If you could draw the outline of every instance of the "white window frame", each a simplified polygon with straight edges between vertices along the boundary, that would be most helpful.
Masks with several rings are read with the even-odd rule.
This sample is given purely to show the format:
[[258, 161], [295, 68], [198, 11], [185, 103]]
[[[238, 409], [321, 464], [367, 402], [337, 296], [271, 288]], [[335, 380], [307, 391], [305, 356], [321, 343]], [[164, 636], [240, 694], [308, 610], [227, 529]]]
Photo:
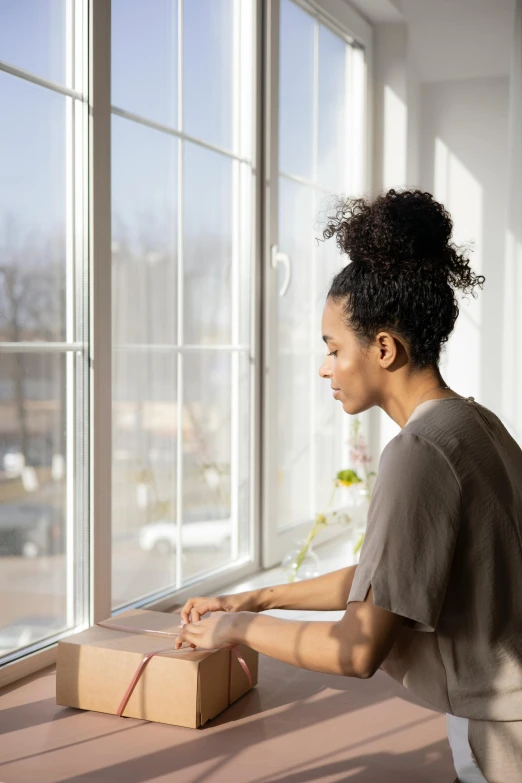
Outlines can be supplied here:
[[[66, 553], [66, 632], [49, 636], [41, 642], [28, 646], [21, 655], [14, 653], [5, 657], [0, 668], [0, 686], [40, 669], [54, 661], [57, 640], [65, 635], [89, 626], [90, 604], [89, 590], [90, 564], [83, 554], [89, 503], [83, 480], [77, 481], [77, 476], [87, 474], [90, 436], [88, 417], [89, 400], [82, 401], [83, 394], [88, 397], [90, 359], [86, 328], [89, 317], [83, 310], [88, 308], [87, 278], [88, 232], [87, 164], [86, 155], [88, 112], [86, 97], [88, 93], [88, 59], [84, 40], [88, 9], [86, 0], [69, 0], [65, 7], [67, 35], [65, 44], [66, 68], [64, 84], [57, 83], [7, 63], [0, 63], [0, 70], [65, 97], [65, 159], [66, 193], [65, 268], [66, 304], [64, 341], [0, 343], [0, 353], [7, 353], [63, 356], [65, 360], [66, 390], [65, 399], [66, 440]], [[79, 414], [85, 418], [81, 431], [76, 425]], [[81, 296], [83, 300], [78, 313], [77, 306]]]
[[[251, 425], [250, 443], [252, 474], [250, 497], [252, 556], [245, 561], [222, 569], [149, 601], [142, 599], [128, 605], [165, 610], [181, 605], [196, 590], [202, 594], [211, 594], [273, 563], [277, 536], [270, 519], [271, 477], [267, 466], [274, 455], [266, 448], [274, 422], [270, 404], [275, 375], [270, 349], [274, 326], [269, 305], [275, 295], [276, 273], [271, 266], [270, 249], [277, 241], [278, 38], [279, 0], [255, 0], [254, 36], [256, 49], [252, 75], [254, 190], [252, 201], [251, 339], [250, 343], [251, 389], [250, 395]], [[88, 61], [89, 65], [89, 285], [90, 461], [89, 494], [90, 499], [89, 622], [94, 623], [111, 616], [111, 570], [112, 460], [111, 437], [112, 418], [111, 359], [111, 199], [110, 195], [111, 121], [110, 78], [111, 56], [111, 0], [87, 0], [89, 21]], [[372, 32], [370, 25], [342, 0], [308, 0], [305, 7], [320, 15], [322, 21], [351, 36], [365, 48], [367, 55], [368, 111], [365, 119], [367, 139], [371, 131], [371, 78]], [[50, 644], [0, 667], [0, 687], [54, 664], [56, 659], [56, 642]], [[368, 183], [371, 177], [369, 143], [365, 152]], [[83, 346], [55, 345], [56, 349], [72, 351]], [[299, 530], [291, 530], [292, 539]], [[37, 83], [45, 81], [30, 77]]]

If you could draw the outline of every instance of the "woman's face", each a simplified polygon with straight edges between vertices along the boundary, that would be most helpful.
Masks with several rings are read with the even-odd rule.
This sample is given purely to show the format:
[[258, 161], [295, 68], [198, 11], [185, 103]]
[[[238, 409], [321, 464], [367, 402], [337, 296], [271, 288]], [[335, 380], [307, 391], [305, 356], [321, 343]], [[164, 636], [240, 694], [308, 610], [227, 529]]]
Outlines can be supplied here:
[[327, 349], [327, 355], [319, 370], [320, 376], [329, 380], [335, 397], [341, 402], [345, 412], [352, 415], [366, 411], [378, 402], [379, 383], [382, 379], [378, 357], [379, 350], [377, 344], [366, 350], [362, 347], [353, 331], [345, 323], [342, 316], [342, 306], [328, 298], [324, 308], [322, 320], [322, 333]]

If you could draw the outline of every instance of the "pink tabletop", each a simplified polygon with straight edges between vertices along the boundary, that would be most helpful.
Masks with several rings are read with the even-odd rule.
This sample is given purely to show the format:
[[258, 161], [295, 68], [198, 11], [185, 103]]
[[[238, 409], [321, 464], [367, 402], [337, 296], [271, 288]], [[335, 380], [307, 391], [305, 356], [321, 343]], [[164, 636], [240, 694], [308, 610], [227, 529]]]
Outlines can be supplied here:
[[146, 781], [182, 783], [305, 783], [312, 781], [366, 783], [452, 783], [455, 777], [446, 731], [445, 716], [422, 705], [381, 671], [369, 680], [357, 680], [302, 670], [260, 655], [259, 685], [201, 729], [188, 729], [60, 707], [55, 704], [55, 676], [53, 668], [0, 691], [0, 783], [142, 783]]

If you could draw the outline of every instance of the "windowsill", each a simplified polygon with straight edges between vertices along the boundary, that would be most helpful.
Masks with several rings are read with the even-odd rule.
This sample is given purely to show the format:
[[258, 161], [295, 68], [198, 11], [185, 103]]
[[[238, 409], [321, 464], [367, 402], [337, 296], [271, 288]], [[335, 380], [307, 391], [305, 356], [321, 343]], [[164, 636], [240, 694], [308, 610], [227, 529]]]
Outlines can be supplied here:
[[[343, 538], [342, 535], [322, 544], [314, 544], [314, 549], [319, 559], [319, 569], [321, 574], [325, 573], [354, 564], [356, 561], [353, 555], [351, 539]], [[282, 568], [279, 566], [258, 572], [243, 580], [234, 582], [223, 588], [222, 592], [240, 592], [283, 583], [287, 581]], [[263, 613], [275, 616], [284, 616], [285, 618], [334, 620], [342, 617], [344, 611], [321, 612], [294, 610], [268, 610]]]

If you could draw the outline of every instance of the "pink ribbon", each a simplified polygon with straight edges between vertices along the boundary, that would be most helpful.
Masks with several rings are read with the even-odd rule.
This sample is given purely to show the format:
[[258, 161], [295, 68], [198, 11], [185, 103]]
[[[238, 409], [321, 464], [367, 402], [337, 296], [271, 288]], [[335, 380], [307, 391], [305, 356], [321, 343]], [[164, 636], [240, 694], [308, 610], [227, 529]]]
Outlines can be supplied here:
[[[143, 672], [145, 667], [154, 656], [159, 654], [166, 655], [176, 654], [181, 651], [186, 652], [187, 648], [181, 648], [178, 650], [158, 650], [147, 653], [140, 663], [123, 697], [116, 713], [120, 718]], [[165, 637], [177, 637], [179, 633], [158, 630], [144, 629], [110, 623], [105, 620], [96, 624], [99, 626], [115, 630], [137, 634], [151, 635]], [[235, 654], [239, 662], [247, 677], [250, 687], [254, 686], [249, 667], [238, 651], [236, 644], [230, 648]], [[231, 670], [230, 670], [229, 704], [230, 702], [230, 689], [232, 681]], [[230, 657], [230, 664], [232, 664], [232, 657]]]

